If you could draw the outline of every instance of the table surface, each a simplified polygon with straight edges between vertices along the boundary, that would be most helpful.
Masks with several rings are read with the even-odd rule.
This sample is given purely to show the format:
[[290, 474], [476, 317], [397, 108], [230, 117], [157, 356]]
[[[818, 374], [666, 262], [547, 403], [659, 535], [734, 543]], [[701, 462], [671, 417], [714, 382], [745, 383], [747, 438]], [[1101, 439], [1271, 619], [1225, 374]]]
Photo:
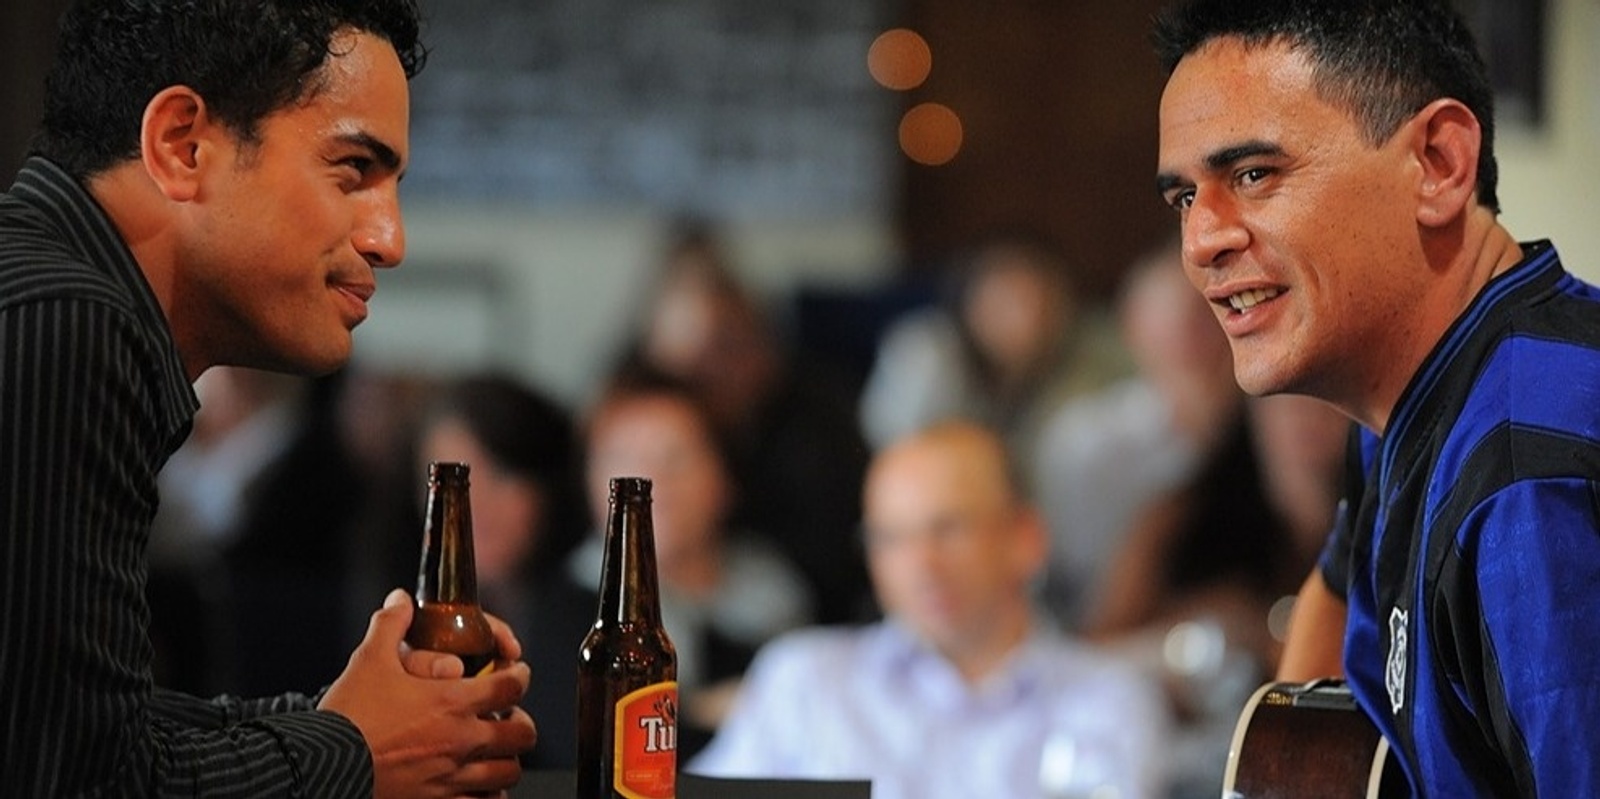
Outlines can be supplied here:
[[[677, 782], [677, 799], [871, 799], [870, 783], [865, 781], [829, 781], [762, 779], [727, 779], [680, 773]], [[569, 799], [574, 796], [576, 788], [575, 772], [570, 771], [526, 771], [519, 784], [510, 793], [511, 799]]]

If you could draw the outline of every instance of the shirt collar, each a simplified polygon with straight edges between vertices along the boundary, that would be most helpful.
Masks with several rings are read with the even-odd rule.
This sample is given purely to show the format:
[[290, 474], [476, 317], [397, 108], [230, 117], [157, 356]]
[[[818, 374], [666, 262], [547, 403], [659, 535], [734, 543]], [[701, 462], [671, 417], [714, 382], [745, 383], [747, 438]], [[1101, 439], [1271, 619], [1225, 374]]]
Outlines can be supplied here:
[[1400, 449], [1398, 442], [1405, 440], [1414, 420], [1423, 412], [1431, 395], [1462, 351], [1475, 340], [1484, 318], [1544, 292], [1568, 276], [1554, 247], [1547, 239], [1520, 243], [1524, 259], [1488, 282], [1429, 353], [1400, 396], [1383, 437], [1384, 447], [1379, 479], [1387, 480]]
[[889, 684], [900, 683], [921, 701], [950, 710], [963, 708], [977, 710], [1006, 708], [1036, 696], [1045, 684], [1052, 668], [1060, 666], [1060, 660], [1049, 655], [1064, 644], [1060, 634], [1035, 621], [1026, 637], [999, 668], [975, 684], [968, 683], [951, 663], [898, 620], [890, 618], [882, 622], [878, 633], [879, 641], [871, 667]]
[[198, 400], [184, 370], [169, 324], [147, 279], [117, 228], [103, 208], [81, 183], [52, 161], [35, 155], [24, 162], [9, 193], [11, 197], [39, 213], [54, 231], [63, 249], [78, 257], [83, 264], [111, 279], [124, 290], [134, 312], [148, 329], [162, 338], [169, 356], [159, 367], [168, 373], [169, 394], [167, 406], [175, 411], [174, 423], [185, 428], [198, 407]]
[[127, 290], [145, 321], [167, 329], [166, 319], [146, 278], [109, 216], [84, 186], [53, 162], [40, 157], [30, 157], [19, 172], [11, 193], [42, 214], [61, 234], [60, 241], [93, 267], [111, 277]]

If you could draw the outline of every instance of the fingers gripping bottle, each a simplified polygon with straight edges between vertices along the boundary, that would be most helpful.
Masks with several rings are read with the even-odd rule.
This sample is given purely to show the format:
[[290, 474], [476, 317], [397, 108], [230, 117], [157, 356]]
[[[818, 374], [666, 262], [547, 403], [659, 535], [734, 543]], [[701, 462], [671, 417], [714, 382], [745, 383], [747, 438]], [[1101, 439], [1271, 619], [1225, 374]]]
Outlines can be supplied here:
[[661, 620], [650, 498], [651, 482], [644, 478], [624, 477], [611, 479], [598, 615], [579, 650], [577, 799], [675, 799], [677, 728], [676, 654]]
[[430, 464], [425, 525], [415, 601], [417, 607], [405, 641], [414, 648], [451, 653], [463, 659], [466, 676], [474, 676], [492, 669], [498, 652], [491, 626], [479, 605], [469, 497], [469, 467], [463, 463], [437, 462]]

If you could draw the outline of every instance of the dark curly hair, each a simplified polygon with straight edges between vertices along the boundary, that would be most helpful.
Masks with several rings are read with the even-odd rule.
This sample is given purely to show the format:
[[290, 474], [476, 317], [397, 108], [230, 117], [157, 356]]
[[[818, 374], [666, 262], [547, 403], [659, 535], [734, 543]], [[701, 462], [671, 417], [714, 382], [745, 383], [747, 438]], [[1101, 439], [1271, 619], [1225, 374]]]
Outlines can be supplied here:
[[1498, 212], [1497, 167], [1494, 151], [1493, 93], [1484, 62], [1466, 22], [1447, 0], [1191, 0], [1173, 5], [1157, 16], [1152, 39], [1163, 67], [1169, 74], [1181, 59], [1213, 39], [1236, 36], [1252, 46], [1281, 41], [1304, 51], [1314, 68], [1321, 96], [1351, 111], [1374, 145], [1388, 140], [1403, 122], [1429, 103], [1445, 96], [1461, 101], [1477, 117], [1483, 134], [1476, 178], [1479, 204]]
[[186, 84], [205, 98], [209, 110], [245, 142], [256, 142], [261, 119], [318, 91], [318, 73], [328, 57], [335, 33], [348, 27], [381, 37], [393, 45], [408, 78], [420, 71], [426, 59], [415, 0], [77, 0], [62, 19], [55, 61], [48, 76], [43, 123], [30, 152], [50, 159], [81, 180], [138, 154], [141, 119], [149, 99], [166, 87]]

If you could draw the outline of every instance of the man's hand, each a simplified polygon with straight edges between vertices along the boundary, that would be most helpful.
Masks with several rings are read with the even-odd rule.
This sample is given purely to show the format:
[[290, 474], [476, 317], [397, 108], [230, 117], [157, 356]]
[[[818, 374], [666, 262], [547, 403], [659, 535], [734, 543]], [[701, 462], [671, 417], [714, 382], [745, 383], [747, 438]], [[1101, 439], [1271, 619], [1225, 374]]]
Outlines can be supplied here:
[[344, 714], [361, 732], [373, 754], [375, 798], [446, 797], [502, 791], [514, 785], [521, 774], [516, 754], [531, 748], [537, 739], [533, 719], [517, 705], [531, 678], [527, 665], [511, 659], [520, 655], [520, 647], [502, 623], [495, 629], [506, 658], [495, 671], [473, 679], [444, 679], [461, 675], [461, 660], [450, 655], [408, 650], [401, 644], [413, 613], [413, 603], [405, 592], [397, 589], [386, 598], [383, 608], [373, 614], [369, 630], [342, 673], [325, 694], [319, 708]]
[[[415, 650], [402, 641], [401, 656], [406, 670], [415, 676], [442, 679], [460, 678], [464, 676], [464, 665], [458, 657], [445, 653], [423, 650]], [[495, 668], [500, 670], [521, 659], [521, 646], [510, 626], [494, 615], [485, 613], [495, 638], [498, 656]], [[396, 588], [396, 592], [405, 597], [404, 592]]]

